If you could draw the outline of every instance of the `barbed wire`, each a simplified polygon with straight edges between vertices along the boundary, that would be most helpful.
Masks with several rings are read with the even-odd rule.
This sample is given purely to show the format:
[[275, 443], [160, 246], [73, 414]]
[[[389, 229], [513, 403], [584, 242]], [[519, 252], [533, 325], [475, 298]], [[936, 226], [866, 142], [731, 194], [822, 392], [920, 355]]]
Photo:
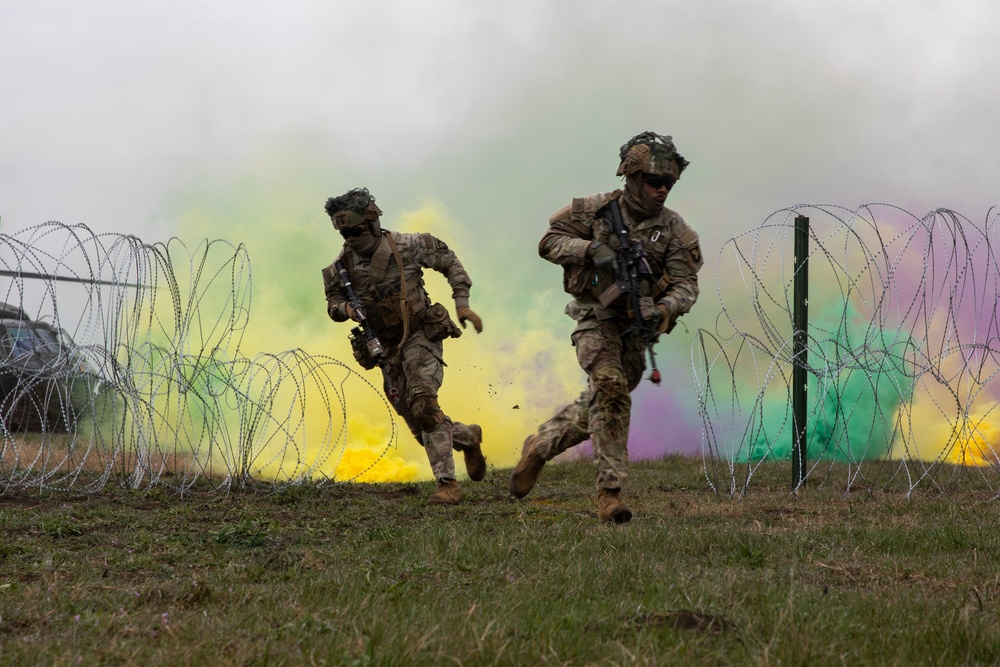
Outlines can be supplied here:
[[[296, 350], [245, 356], [240, 349], [250, 314], [251, 270], [245, 247], [224, 241], [205, 241], [192, 248], [177, 239], [151, 245], [129, 235], [96, 234], [84, 226], [52, 222], [0, 237], [0, 274], [8, 287], [0, 293], [0, 491], [27, 489], [96, 492], [110, 483], [133, 488], [164, 486], [182, 493], [250, 488], [276, 490], [308, 480], [331, 483], [356, 479], [372, 469], [396, 443], [398, 433], [391, 407], [376, 386], [337, 359]], [[996, 256], [998, 211], [990, 210], [981, 228], [954, 211], [940, 209], [920, 217], [888, 204], [871, 204], [852, 210], [832, 205], [800, 205], [776, 211], [759, 226], [725, 242], [717, 261], [716, 292], [720, 310], [714, 331], [697, 330], [692, 367], [704, 429], [703, 448], [707, 484], [720, 493], [745, 494], [765, 461], [789, 461], [792, 446], [791, 373], [796, 364], [808, 373], [807, 481], [842, 483], [845, 489], [946, 489], [952, 480], [973, 478], [995, 493], [1000, 462], [1000, 327], [994, 307], [1000, 297], [1000, 272]], [[348, 479], [335, 475], [348, 449], [348, 400], [371, 394], [383, 404], [390, 432], [374, 462]], [[809, 322], [806, 353], [793, 353], [794, 217], [810, 217]]]
[[[1000, 270], [997, 263], [997, 210], [991, 208], [981, 228], [952, 210], [939, 209], [920, 217], [888, 204], [871, 204], [852, 210], [832, 205], [800, 205], [776, 211], [759, 226], [725, 242], [717, 264], [717, 296], [721, 311], [714, 331], [698, 330], [692, 351], [694, 375], [704, 429], [703, 450], [707, 483], [718, 492], [744, 494], [765, 461], [790, 461], [792, 446], [791, 375], [797, 365], [808, 374], [806, 482], [835, 481], [846, 489], [902, 489], [909, 496], [920, 484], [944, 490], [952, 479], [973, 477], [995, 492], [1000, 468], [1000, 384], [994, 382], [1000, 370], [1000, 329], [995, 308], [1000, 295]], [[793, 353], [794, 218], [802, 214], [809, 218], [809, 321], [805, 354]]]
[[[132, 235], [96, 234], [85, 226], [49, 222], [0, 238], [0, 311], [0, 494], [17, 488], [95, 493], [111, 483], [130, 488], [167, 487], [180, 493], [229, 491], [240, 487], [276, 490], [311, 479], [320, 484], [354, 480], [369, 472], [397, 442], [397, 430], [390, 404], [368, 380], [335, 358], [294, 350], [245, 356], [240, 349], [250, 313], [251, 268], [245, 247], [220, 240], [205, 241], [191, 248], [176, 237], [165, 243], [147, 244]], [[378, 456], [363, 470], [343, 479], [335, 474], [348, 448], [348, 398], [359, 400], [370, 393], [385, 407], [389, 434]]]

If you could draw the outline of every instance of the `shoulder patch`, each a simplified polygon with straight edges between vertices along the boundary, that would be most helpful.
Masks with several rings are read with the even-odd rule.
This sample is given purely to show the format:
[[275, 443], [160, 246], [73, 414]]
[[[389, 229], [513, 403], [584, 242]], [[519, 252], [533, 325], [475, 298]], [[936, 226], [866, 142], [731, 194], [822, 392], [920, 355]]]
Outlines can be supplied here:
[[419, 240], [421, 245], [427, 250], [434, 250], [439, 248], [446, 249], [446, 244], [430, 234], [426, 233], [420, 235]]
[[570, 214], [571, 210], [571, 206], [565, 206], [550, 217], [549, 222], [550, 224], [556, 222], [569, 219]]
[[586, 208], [586, 200], [583, 198], [573, 198], [571, 206], [571, 212], [575, 214], [581, 213], [585, 212]]
[[683, 245], [686, 246], [697, 243], [699, 239], [699, 235], [691, 228], [685, 225], [682, 232], [678, 237], [679, 242]]
[[700, 265], [702, 264], [702, 257], [699, 244], [695, 244], [694, 246], [689, 249], [691, 257], [695, 264]]

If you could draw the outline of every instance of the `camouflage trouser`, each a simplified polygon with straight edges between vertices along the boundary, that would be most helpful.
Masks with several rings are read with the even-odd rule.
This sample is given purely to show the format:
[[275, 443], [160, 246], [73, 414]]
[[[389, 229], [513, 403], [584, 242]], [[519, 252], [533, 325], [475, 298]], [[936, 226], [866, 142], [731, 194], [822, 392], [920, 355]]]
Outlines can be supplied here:
[[536, 449], [545, 461], [588, 439], [592, 440], [597, 477], [596, 482], [599, 489], [621, 488], [627, 476], [628, 458], [627, 447], [631, 406], [631, 392], [639, 384], [644, 368], [644, 350], [636, 335], [622, 339], [623, 330], [612, 320], [587, 319], [580, 322], [573, 334], [579, 364], [588, 375], [588, 385], [575, 402], [563, 408], [539, 427], [536, 436]]
[[[468, 425], [453, 421], [441, 411], [437, 398], [444, 376], [443, 346], [441, 341], [430, 341], [422, 331], [418, 330], [411, 333], [399, 352], [393, 356], [383, 369], [384, 389], [397, 413], [403, 418], [414, 437], [425, 448], [435, 479], [455, 479], [456, 475], [452, 449], [459, 450], [478, 444], [477, 436]], [[396, 390], [399, 398], [392, 400], [390, 387]]]

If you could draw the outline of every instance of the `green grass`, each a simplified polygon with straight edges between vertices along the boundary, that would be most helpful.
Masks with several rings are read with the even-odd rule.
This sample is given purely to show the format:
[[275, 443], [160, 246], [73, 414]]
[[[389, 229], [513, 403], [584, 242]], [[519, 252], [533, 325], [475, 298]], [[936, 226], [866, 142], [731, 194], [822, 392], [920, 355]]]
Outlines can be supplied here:
[[0, 654], [4, 665], [155, 664], [268, 665], [329, 664], [341, 665], [986, 664], [1000, 662], [1000, 510], [983, 491], [952, 488], [948, 493], [842, 493], [828, 484], [808, 485], [796, 499], [789, 493], [787, 467], [761, 471], [748, 497], [738, 500], [709, 492], [698, 460], [673, 458], [635, 464], [624, 497], [637, 516], [619, 527], [597, 522], [593, 467], [585, 462], [548, 465], [536, 490], [523, 502], [507, 497], [508, 470], [492, 470], [483, 483], [462, 482], [467, 500], [457, 508], [425, 505], [433, 484], [299, 486], [277, 493], [178, 496], [163, 492], [104, 491], [94, 496], [28, 493], [0, 496]]

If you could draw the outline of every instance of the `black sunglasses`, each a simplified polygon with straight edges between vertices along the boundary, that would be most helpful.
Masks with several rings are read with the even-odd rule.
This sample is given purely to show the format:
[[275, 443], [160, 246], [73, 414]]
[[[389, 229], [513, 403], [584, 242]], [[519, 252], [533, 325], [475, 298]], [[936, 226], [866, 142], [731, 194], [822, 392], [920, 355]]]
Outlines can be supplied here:
[[367, 227], [363, 225], [356, 226], [347, 228], [341, 228], [339, 231], [343, 238], [355, 237], [359, 237], [367, 232]]
[[662, 176], [651, 174], [643, 173], [643, 183], [655, 189], [658, 189], [662, 187], [672, 188], [676, 181], [671, 176]]

